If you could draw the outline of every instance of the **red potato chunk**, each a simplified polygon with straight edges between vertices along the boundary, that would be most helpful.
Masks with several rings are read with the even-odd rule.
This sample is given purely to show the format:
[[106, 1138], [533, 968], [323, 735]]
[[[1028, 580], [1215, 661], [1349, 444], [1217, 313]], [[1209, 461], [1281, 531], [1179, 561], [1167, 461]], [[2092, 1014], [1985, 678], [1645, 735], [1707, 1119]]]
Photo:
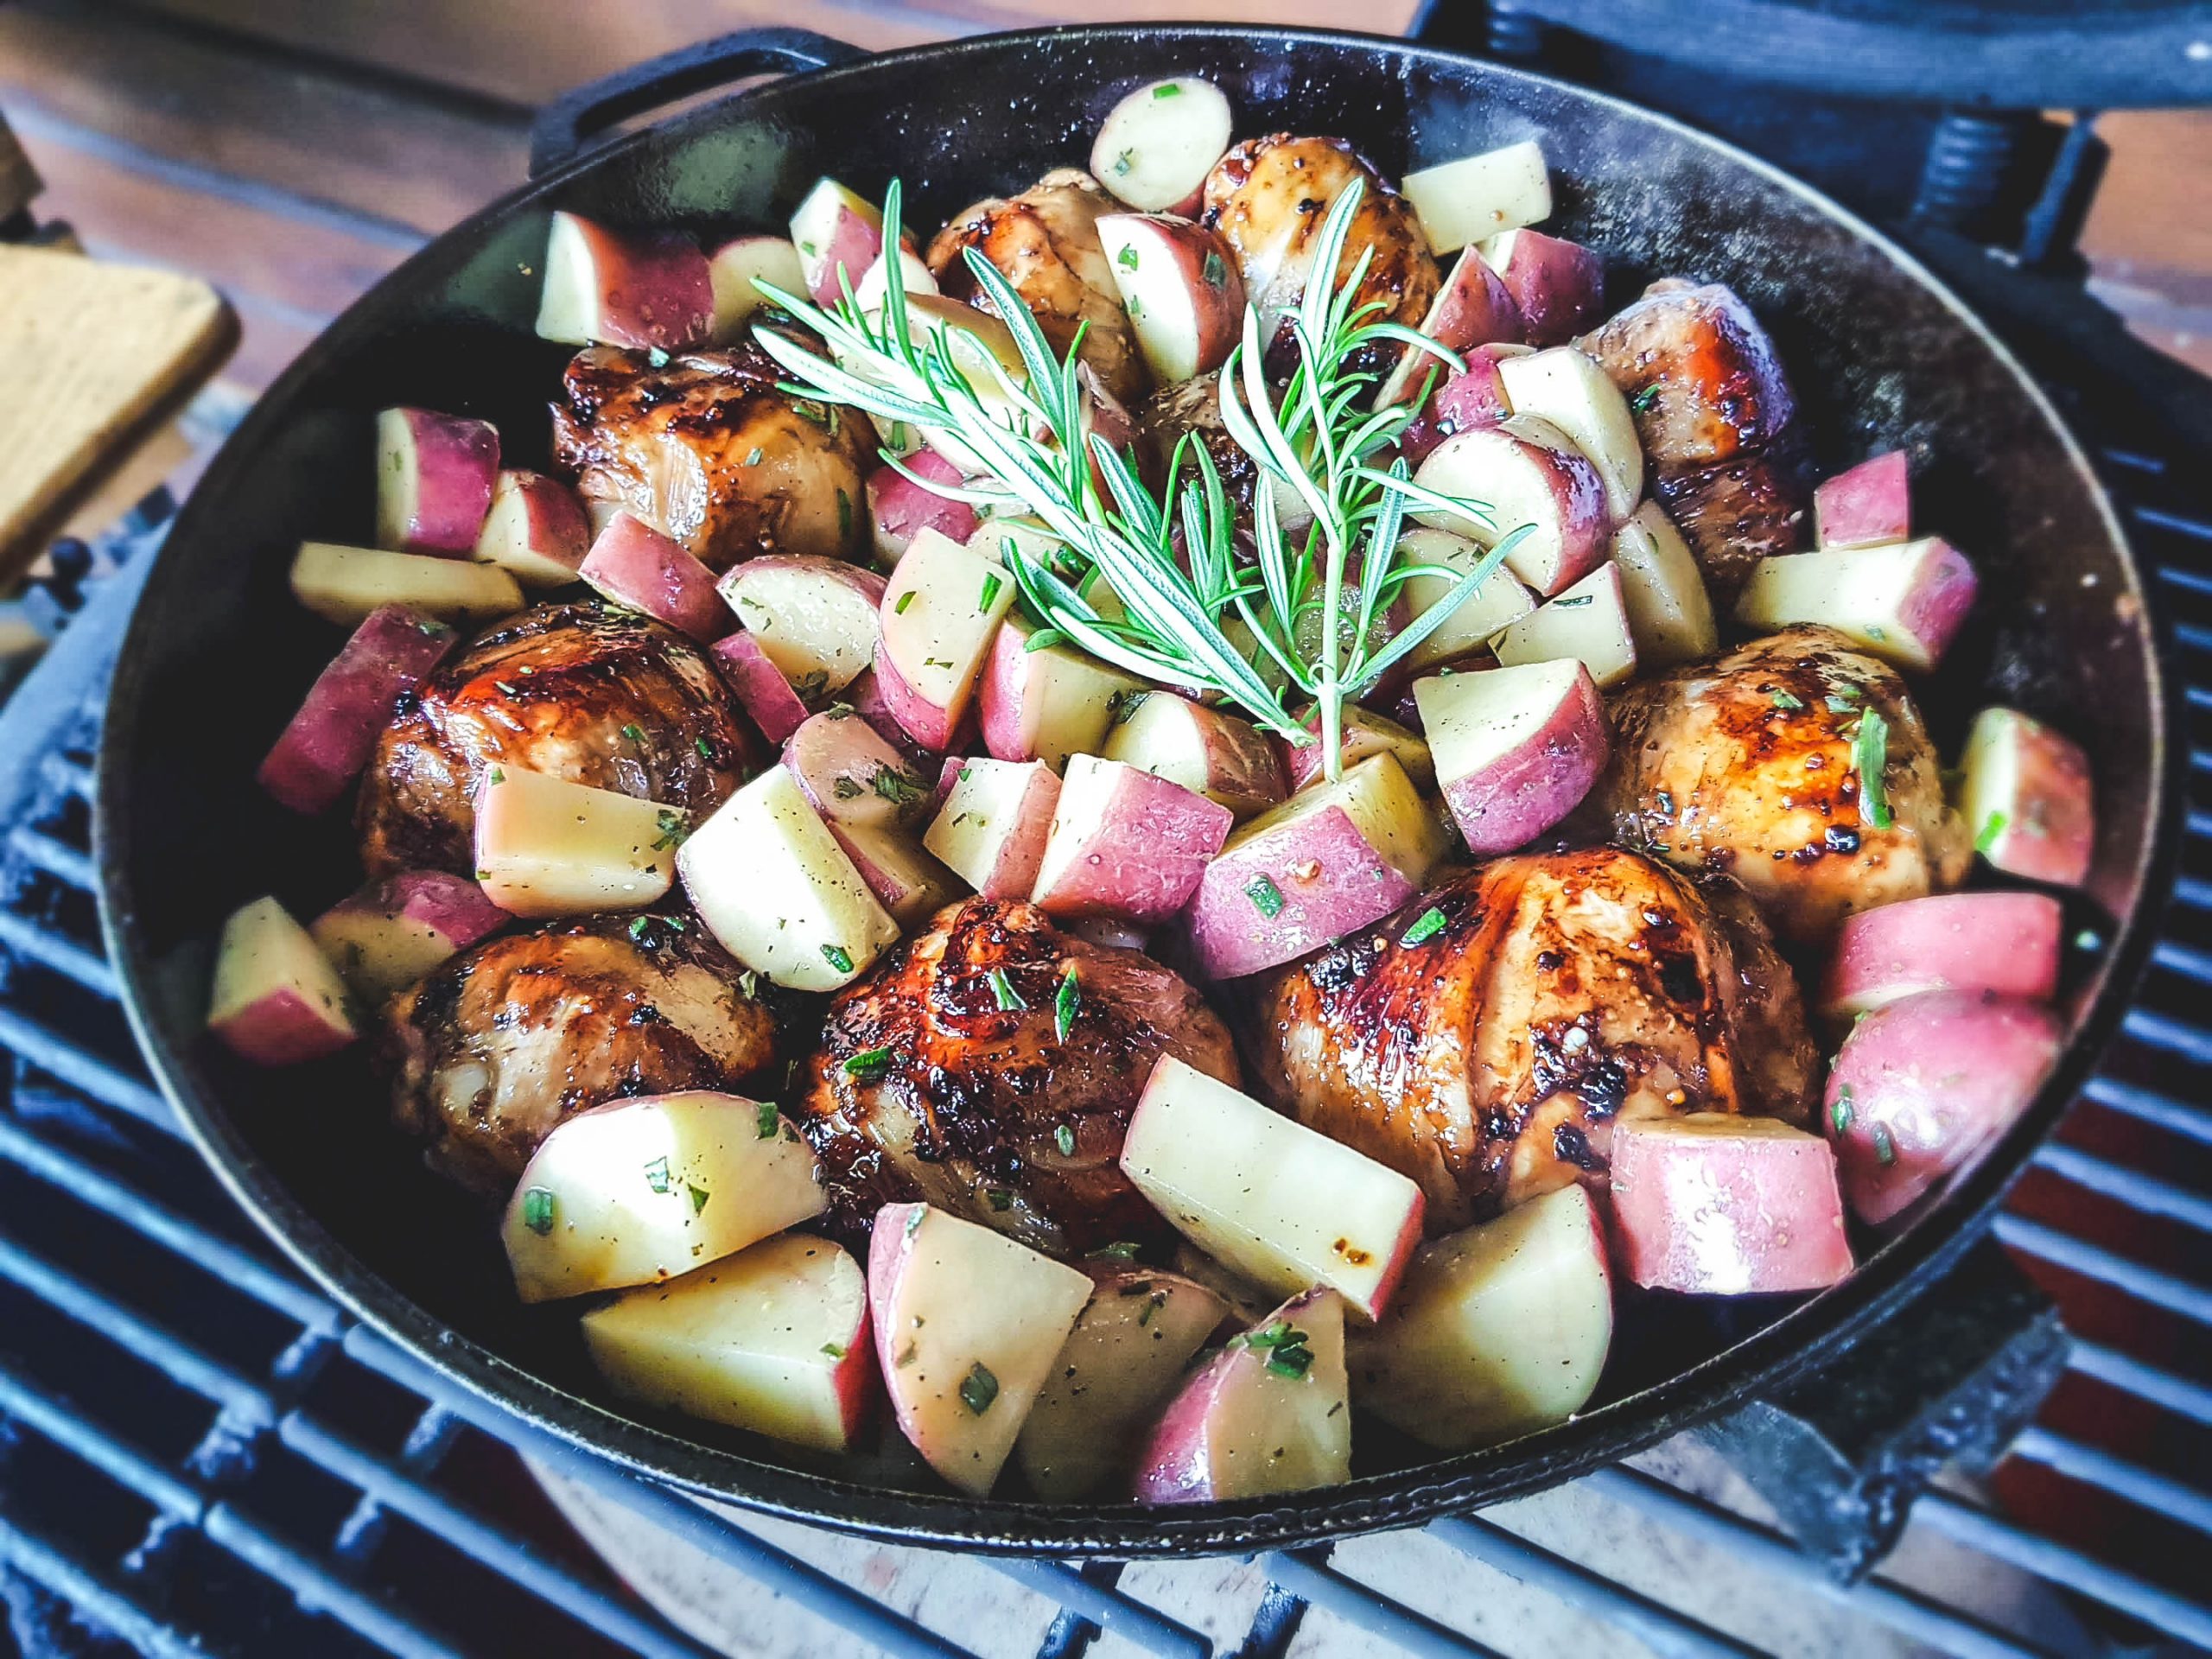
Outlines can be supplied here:
[[313, 922], [310, 933], [363, 1004], [372, 1007], [507, 924], [512, 917], [493, 903], [474, 880], [443, 871], [410, 871], [373, 880]]
[[963, 477], [953, 463], [932, 449], [923, 448], [903, 459], [904, 472], [887, 464], [870, 474], [866, 486], [878, 560], [893, 565], [921, 530], [926, 528], [965, 544], [981, 525], [974, 506], [947, 496], [915, 481], [916, 477], [957, 487]]
[[575, 493], [568, 486], [540, 474], [518, 469], [500, 471], [473, 550], [475, 559], [504, 568], [521, 583], [537, 588], [560, 587], [575, 581], [591, 540], [590, 526]]
[[1851, 1018], [1922, 992], [1938, 990], [1993, 992], [2038, 1001], [2048, 1001], [2057, 988], [2062, 907], [2048, 895], [2016, 892], [1975, 892], [1926, 896], [1861, 912], [1845, 919], [1819, 995], [1818, 1011], [1826, 1016]]
[[1192, 211], [1207, 175], [1230, 145], [1233, 115], [1227, 98], [1208, 80], [1185, 75], [1138, 86], [1116, 103], [1102, 123], [1090, 156], [1090, 173], [1118, 200], [1141, 212]]
[[473, 549], [489, 509], [499, 467], [499, 434], [492, 423], [410, 406], [384, 410], [378, 418], [377, 450], [378, 544], [385, 550], [458, 556]]
[[1836, 1058], [1827, 1086], [1824, 1122], [1853, 1210], [1867, 1223], [1881, 1224], [1897, 1217], [1943, 1179], [1973, 1162], [2025, 1112], [2056, 1063], [2063, 1038], [2058, 1021], [2047, 1008], [1986, 991], [1940, 990], [1909, 996], [1869, 1013], [1854, 1026]]
[[268, 794], [295, 811], [316, 815], [336, 803], [362, 771], [401, 698], [422, 683], [457, 644], [460, 636], [451, 626], [410, 607], [391, 604], [380, 607], [364, 620], [336, 658], [325, 668], [257, 770], [257, 779]]
[[1139, 348], [1155, 380], [1165, 385], [1187, 380], [1219, 368], [1240, 338], [1245, 303], [1243, 269], [1227, 243], [1216, 232], [1186, 219], [1156, 214], [1106, 214], [1097, 219], [1098, 234]]
[[1816, 545], [1823, 549], [1881, 545], [1905, 541], [1910, 538], [1909, 461], [1902, 450], [1878, 455], [1818, 485], [1813, 495]]
[[1698, 1112], [1677, 1117], [1626, 1119], [1615, 1123], [1611, 1148], [1611, 1192], [1616, 1243], [1630, 1278], [1646, 1287], [1695, 1294], [1739, 1294], [1815, 1290], [1840, 1281], [1853, 1269], [1834, 1155], [1821, 1139], [1772, 1119]]
[[1504, 557], [1508, 568], [1541, 594], [1557, 594], [1597, 568], [1605, 556], [1611, 524], [1604, 482], [1595, 465], [1555, 426], [1541, 417], [1515, 416], [1497, 426], [1459, 432], [1430, 452], [1415, 474], [1415, 481], [1437, 493], [1488, 503], [1490, 524], [1472, 526], [1456, 514], [1423, 512], [1415, 521], [1493, 546], [1524, 526], [1529, 531]]
[[652, 616], [702, 644], [711, 645], [733, 631], [736, 621], [716, 590], [715, 575], [680, 544], [626, 512], [617, 512], [601, 530], [576, 571], [579, 577], [608, 599]]
[[1564, 345], [1602, 316], [1603, 261], [1597, 253], [1579, 245], [1528, 229], [1516, 229], [1485, 239], [1477, 245], [1485, 261], [1497, 271], [1522, 315], [1525, 341], [1537, 346]]
[[243, 906], [226, 919], [218, 944], [207, 1022], [208, 1029], [238, 1057], [261, 1065], [294, 1065], [321, 1058], [350, 1045], [357, 1036], [342, 979], [310, 936], [272, 898], [264, 897]]
[[1419, 680], [1413, 690], [1446, 803], [1471, 851], [1479, 855], [1510, 851], [1558, 823], [1582, 801], [1603, 771], [1611, 751], [1611, 732], [1596, 684], [1581, 662], [1566, 659]]
[[1054, 918], [1106, 915], [1147, 926], [1164, 922], [1184, 907], [1235, 822], [1230, 810], [1175, 783], [1119, 762], [1078, 754], [1069, 760], [1031, 900]]
[[573, 213], [556, 212], [552, 219], [543, 267], [543, 283], [536, 329], [540, 337], [579, 346], [603, 343], [640, 350], [678, 351], [705, 342], [713, 330], [715, 296], [708, 258], [694, 244], [676, 236], [627, 236]]
[[789, 739], [810, 715], [807, 705], [778, 665], [766, 654], [758, 635], [741, 629], [716, 641], [711, 649], [716, 663], [742, 708], [771, 742], [780, 744]]
[[2082, 747], [2050, 728], [2016, 710], [1994, 707], [1979, 713], [1969, 733], [1963, 758], [1965, 779], [1961, 806], [1978, 854], [1994, 868], [2030, 880], [2079, 887], [2088, 875], [2095, 849], [2095, 821], [2091, 771]]

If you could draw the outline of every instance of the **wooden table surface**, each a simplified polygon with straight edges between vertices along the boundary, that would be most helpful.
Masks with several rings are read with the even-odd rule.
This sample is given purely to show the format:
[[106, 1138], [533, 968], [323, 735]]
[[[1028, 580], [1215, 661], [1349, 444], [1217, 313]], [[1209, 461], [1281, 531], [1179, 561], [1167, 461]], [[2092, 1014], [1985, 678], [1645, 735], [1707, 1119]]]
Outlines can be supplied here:
[[[48, 184], [39, 211], [69, 221], [95, 253], [205, 276], [231, 299], [243, 321], [244, 341], [226, 373], [250, 390], [265, 384], [341, 307], [425, 239], [523, 178], [529, 111], [549, 95], [621, 65], [728, 29], [797, 22], [868, 48], [1047, 22], [1192, 16], [1399, 31], [1410, 25], [1418, 0], [167, 0], [120, 6], [21, 0], [0, 6], [0, 105]], [[2212, 113], [2108, 115], [2101, 126], [2116, 151], [2088, 237], [2102, 292], [2156, 341], [2212, 371]]]

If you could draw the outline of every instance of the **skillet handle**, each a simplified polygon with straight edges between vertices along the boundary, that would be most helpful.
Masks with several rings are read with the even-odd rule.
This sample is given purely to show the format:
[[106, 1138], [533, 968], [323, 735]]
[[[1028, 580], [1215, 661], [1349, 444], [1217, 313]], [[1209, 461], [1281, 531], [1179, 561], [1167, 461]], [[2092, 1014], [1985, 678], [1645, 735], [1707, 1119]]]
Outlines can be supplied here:
[[573, 89], [544, 105], [531, 125], [529, 175], [537, 179], [572, 160], [617, 123], [669, 102], [749, 76], [769, 73], [801, 73], [853, 61], [867, 55], [861, 49], [812, 31], [792, 28], [770, 28], [739, 31], [671, 51]]

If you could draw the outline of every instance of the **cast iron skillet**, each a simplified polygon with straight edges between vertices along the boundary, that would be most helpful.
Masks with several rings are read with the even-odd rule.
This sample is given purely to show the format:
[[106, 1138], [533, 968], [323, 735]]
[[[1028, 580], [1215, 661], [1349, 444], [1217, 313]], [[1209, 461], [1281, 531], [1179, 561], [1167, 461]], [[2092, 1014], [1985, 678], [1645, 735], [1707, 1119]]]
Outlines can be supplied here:
[[[540, 132], [544, 176], [436, 240], [346, 313], [264, 397], [200, 484], [158, 557], [123, 654], [101, 757], [99, 833], [107, 932], [142, 1042], [207, 1154], [244, 1205], [300, 1263], [360, 1317], [425, 1361], [518, 1414], [635, 1470], [759, 1509], [915, 1541], [1122, 1555], [1249, 1550], [1401, 1524], [1510, 1497], [1617, 1459], [1821, 1364], [1955, 1259], [2082, 1081], [2139, 967], [2170, 844], [2167, 712], [2140, 580], [2081, 454], [2012, 359], [1923, 270], [1842, 211], [1747, 156], [1629, 105], [1535, 76], [1396, 42], [1334, 35], [1150, 26], [1007, 35], [854, 61], [850, 49], [789, 30], [741, 36], [636, 71], [556, 107]], [[1288, 1499], [1179, 1509], [973, 1501], [945, 1494], [893, 1452], [868, 1478], [733, 1433], [617, 1410], [590, 1376], [568, 1313], [518, 1307], [482, 1215], [422, 1170], [393, 1134], [359, 1053], [305, 1071], [253, 1071], [213, 1050], [201, 1034], [211, 941], [228, 909], [264, 891], [311, 915], [357, 880], [343, 817], [307, 825], [266, 801], [251, 772], [337, 637], [292, 603], [284, 571], [299, 539], [359, 540], [371, 523], [372, 416], [403, 401], [497, 420], [518, 464], [537, 464], [563, 353], [531, 334], [549, 209], [566, 207], [623, 226], [678, 226], [703, 234], [779, 226], [803, 189], [825, 172], [874, 194], [898, 170], [917, 226], [1084, 156], [1098, 118], [1131, 85], [1177, 72], [1206, 75], [1230, 92], [1244, 135], [1283, 129], [1349, 136], [1388, 174], [1534, 135], [1561, 187], [1554, 230], [1605, 251], [1616, 306], [1660, 274], [1732, 283], [1777, 337], [1825, 466], [1909, 445], [1921, 516], [1969, 549], [1985, 578], [1974, 629], [1923, 697], [1948, 748], [1980, 702], [2018, 703], [2089, 741], [2101, 774], [2102, 830], [2092, 893], [2112, 943], [2069, 986], [2070, 1046], [2037, 1104], [1987, 1160], [1841, 1286], [1801, 1305], [1625, 1306], [1616, 1362], [1595, 1406], [1573, 1422], [1479, 1454], [1433, 1462], [1363, 1426], [1358, 1479]], [[569, 161], [580, 130], [741, 75], [811, 68]]]

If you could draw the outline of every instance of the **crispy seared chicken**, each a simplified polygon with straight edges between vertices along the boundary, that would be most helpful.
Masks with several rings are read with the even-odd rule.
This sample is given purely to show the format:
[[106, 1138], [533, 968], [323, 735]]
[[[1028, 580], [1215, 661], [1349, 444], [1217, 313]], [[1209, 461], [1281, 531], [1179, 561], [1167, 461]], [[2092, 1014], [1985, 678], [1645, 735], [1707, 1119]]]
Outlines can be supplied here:
[[555, 923], [496, 938], [453, 958], [394, 1000], [385, 1012], [382, 1041], [397, 1124], [427, 1141], [426, 1161], [468, 1186], [503, 1197], [539, 1143], [566, 1115], [608, 1100], [689, 1089], [735, 1089], [772, 1060], [776, 1030], [769, 1012], [740, 988], [740, 968], [694, 918], [620, 915]]
[[864, 478], [875, 454], [874, 435], [864, 415], [794, 397], [776, 389], [781, 372], [766, 355], [750, 345], [734, 349], [682, 353], [656, 367], [645, 353], [595, 346], [576, 354], [565, 374], [566, 404], [553, 410], [553, 449], [559, 463], [577, 475], [578, 489], [596, 516], [620, 508], [677, 541], [715, 571], [765, 552], [861, 557], [868, 551]]
[[1064, 354], [1080, 325], [1084, 329], [1079, 353], [1109, 395], [1124, 404], [1132, 403], [1150, 380], [1096, 230], [1096, 219], [1119, 208], [1090, 175], [1079, 168], [1058, 168], [1012, 199], [985, 199], [957, 215], [933, 238], [925, 256], [928, 266], [947, 296], [990, 309], [962, 253], [971, 246], [1007, 278], [1028, 307], [1055, 352]]
[[[1832, 630], [1805, 626], [1625, 688], [1611, 702], [1617, 735], [1611, 764], [1593, 798], [1611, 815], [1616, 840], [1649, 849], [1683, 868], [1727, 872], [1744, 884], [1780, 937], [1812, 944], [1828, 939], [1847, 914], [1956, 886], [1972, 861], [1967, 826], [1944, 799], [1936, 753], [1897, 673]], [[1891, 825], [1875, 828], [1857, 763], [1872, 747], [1861, 739], [1860, 721], [1870, 709], [1883, 721], [1882, 793]]]
[[[1138, 431], [1151, 465], [1162, 475], [1185, 435], [1192, 435], [1210, 455], [1241, 521], [1249, 521], [1259, 477], [1259, 468], [1248, 453], [1230, 435], [1221, 414], [1219, 375], [1209, 374], [1161, 388], [1147, 401], [1138, 418]], [[1185, 476], [1195, 474], [1198, 464], [1194, 457], [1185, 460]]]
[[499, 624], [436, 672], [397, 712], [379, 739], [362, 785], [357, 817], [364, 867], [372, 876], [429, 868], [471, 873], [475, 776], [495, 761], [661, 803], [697, 821], [725, 800], [753, 770], [756, 741], [717, 669], [697, 645], [656, 620], [588, 602], [535, 607]]
[[[1306, 1124], [1404, 1173], [1424, 1190], [1428, 1230], [1445, 1233], [1571, 1181], [1603, 1182], [1612, 1123], [1620, 1118], [1719, 1110], [1808, 1121], [1817, 1067], [1796, 987], [1741, 891], [1722, 879], [1697, 882], [1632, 851], [1603, 849], [1496, 860], [1415, 900], [1392, 920], [1338, 942], [1260, 981], [1248, 1035], [1259, 1082], [1275, 1103]], [[1408, 944], [1409, 926], [1433, 908], [1443, 925]]]
[[[1217, 164], [1204, 183], [1201, 221], [1222, 233], [1239, 259], [1249, 299], [1259, 314], [1262, 339], [1270, 340], [1270, 368], [1281, 368], [1285, 315], [1298, 302], [1312, 277], [1316, 242], [1330, 206], [1353, 179], [1363, 181], [1366, 193], [1350, 226], [1338, 275], [1347, 276], [1363, 251], [1371, 250], [1371, 261], [1354, 303], [1380, 302], [1384, 308], [1373, 319], [1420, 327], [1441, 283], [1439, 269], [1411, 207], [1350, 145], [1341, 139], [1278, 133], [1236, 144]], [[1364, 369], [1387, 365], [1380, 361], [1358, 365]]]
[[1804, 453], [1794, 397], [1770, 338], [1744, 302], [1725, 285], [1694, 285], [1672, 279], [1653, 283], [1643, 296], [1577, 342], [1628, 396], [1652, 470], [1653, 489], [1691, 545], [1716, 598], [1726, 601], [1760, 558], [1794, 550], [1808, 499]]
[[[1173, 1232], [1122, 1173], [1117, 1161], [1130, 1116], [1154, 1061], [1166, 1053], [1228, 1082], [1238, 1077], [1232, 1041], [1224, 1024], [1185, 981], [1144, 955], [1065, 934], [1030, 905], [972, 899], [947, 909], [832, 1001], [800, 1113], [843, 1224], [863, 1229], [881, 1204], [922, 1198], [1053, 1255], [1071, 1255], [1114, 1242], [1166, 1240]], [[1062, 1007], [1071, 1007], [1065, 1038], [1058, 1030]], [[1071, 966], [1076, 990], [1062, 1001]]]

